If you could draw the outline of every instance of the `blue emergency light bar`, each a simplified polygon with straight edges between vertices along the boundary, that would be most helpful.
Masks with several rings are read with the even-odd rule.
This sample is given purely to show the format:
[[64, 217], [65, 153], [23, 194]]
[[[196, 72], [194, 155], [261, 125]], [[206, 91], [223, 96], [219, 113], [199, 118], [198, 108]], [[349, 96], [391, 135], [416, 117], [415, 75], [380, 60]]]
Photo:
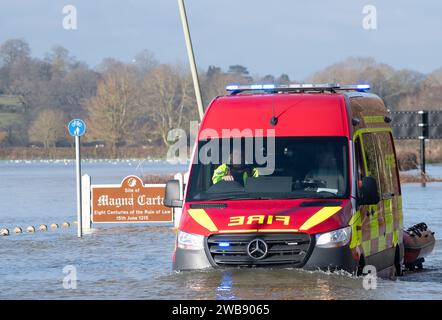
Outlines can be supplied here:
[[273, 92], [296, 91], [325, 91], [346, 90], [365, 91], [370, 90], [370, 85], [366, 84], [348, 85], [342, 85], [333, 83], [329, 84], [290, 84], [286, 85], [270, 84], [262, 84], [240, 85], [232, 84], [227, 86], [225, 89], [233, 94], [239, 93], [245, 91], [268, 91]]

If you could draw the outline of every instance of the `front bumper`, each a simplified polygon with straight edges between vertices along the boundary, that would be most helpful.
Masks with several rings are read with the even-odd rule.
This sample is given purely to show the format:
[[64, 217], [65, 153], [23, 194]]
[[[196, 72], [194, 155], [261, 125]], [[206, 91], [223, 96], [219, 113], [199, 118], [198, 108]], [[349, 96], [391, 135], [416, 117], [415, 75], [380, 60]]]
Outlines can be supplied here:
[[[356, 270], [359, 262], [353, 257], [352, 252], [348, 245], [343, 247], [333, 248], [322, 248], [314, 246], [310, 254], [305, 263], [301, 268], [308, 270], [344, 270], [353, 274]], [[173, 270], [194, 270], [210, 268], [219, 268], [220, 266], [215, 263], [207, 250], [186, 250], [177, 248], [173, 264]], [[286, 264], [283, 265], [269, 264], [265, 267], [294, 267]], [[243, 267], [240, 265], [233, 265], [230, 267]], [[252, 266], [250, 264], [242, 266]], [[223, 265], [223, 267], [228, 267], [230, 266]]]
[[307, 261], [303, 268], [309, 270], [329, 270], [333, 271], [338, 270], [344, 270], [348, 272], [352, 273], [356, 272], [358, 265], [359, 261], [353, 257], [352, 251], [347, 244], [346, 246], [334, 248], [326, 248], [314, 247], [311, 255]]
[[206, 254], [205, 250], [188, 250], [177, 248], [175, 252], [173, 263], [173, 269], [178, 271], [203, 269], [210, 268], [215, 266], [211, 264]]

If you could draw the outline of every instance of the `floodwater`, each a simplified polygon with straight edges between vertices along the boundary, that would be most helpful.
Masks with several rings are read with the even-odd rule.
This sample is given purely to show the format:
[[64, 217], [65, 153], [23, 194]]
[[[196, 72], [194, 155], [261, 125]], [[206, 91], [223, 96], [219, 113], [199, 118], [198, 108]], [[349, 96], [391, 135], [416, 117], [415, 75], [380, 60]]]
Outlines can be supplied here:
[[[28, 234], [13, 234], [8, 237], [0, 237], [0, 299], [442, 299], [442, 183], [432, 183], [423, 188], [420, 184], [406, 184], [402, 186], [405, 226], [425, 221], [436, 234], [437, 242], [432, 255], [427, 260], [422, 271], [408, 274], [396, 280], [377, 279], [377, 287], [373, 290], [364, 290], [362, 278], [352, 277], [344, 273], [336, 274], [289, 269], [252, 269], [212, 270], [196, 272], [173, 272], [171, 268], [171, 257], [174, 246], [174, 232], [170, 225], [100, 225], [94, 233], [78, 239], [74, 228]], [[0, 228], [57, 223], [75, 220], [75, 170], [73, 161], [23, 162], [12, 162], [0, 161]], [[86, 162], [83, 167], [83, 173], [91, 174], [93, 183], [120, 183], [123, 177], [130, 174], [169, 173], [186, 170], [186, 166], [174, 166], [160, 162], [142, 162], [131, 160], [119, 162]], [[63, 280], [66, 275], [62, 270], [67, 266], [75, 266], [78, 281], [76, 289], [64, 289]], [[426, 169], [431, 176], [442, 177], [442, 165], [431, 165]]]

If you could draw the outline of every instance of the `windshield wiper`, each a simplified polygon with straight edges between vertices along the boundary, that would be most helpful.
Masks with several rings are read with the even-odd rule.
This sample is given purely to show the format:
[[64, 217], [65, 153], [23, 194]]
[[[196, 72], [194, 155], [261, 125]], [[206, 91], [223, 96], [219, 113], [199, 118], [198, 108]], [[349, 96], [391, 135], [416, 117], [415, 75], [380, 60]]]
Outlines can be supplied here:
[[317, 197], [322, 199], [327, 198], [337, 198], [337, 194], [333, 193], [334, 192], [324, 191], [319, 191], [321, 192], [317, 192], [316, 195], [319, 196]]
[[209, 197], [202, 197], [194, 200], [201, 201], [211, 201], [234, 200], [273, 200], [296, 199], [336, 199], [337, 195], [331, 192], [325, 191], [318, 192], [314, 191], [299, 191], [296, 193], [278, 193], [261, 195], [241, 194], [228, 194], [212, 195]]
[[200, 201], [209, 201], [228, 200], [236, 199], [238, 197], [234, 196], [222, 196], [218, 197], [198, 198], [195, 200]]
[[209, 201], [214, 200], [212, 201], [227, 200], [265, 200], [274, 199], [273, 197], [267, 196], [255, 196], [247, 194], [242, 195], [240, 194], [236, 194], [232, 195], [224, 194], [225, 195], [214, 196], [206, 197], [208, 198], [203, 197], [199, 199], [196, 200], [201, 201]]
[[228, 197], [215, 197], [199, 199], [199, 201], [211, 201], [232, 200], [267, 200], [272, 199], [274, 198], [268, 197], [251, 197], [253, 196], [247, 197], [230, 196]]

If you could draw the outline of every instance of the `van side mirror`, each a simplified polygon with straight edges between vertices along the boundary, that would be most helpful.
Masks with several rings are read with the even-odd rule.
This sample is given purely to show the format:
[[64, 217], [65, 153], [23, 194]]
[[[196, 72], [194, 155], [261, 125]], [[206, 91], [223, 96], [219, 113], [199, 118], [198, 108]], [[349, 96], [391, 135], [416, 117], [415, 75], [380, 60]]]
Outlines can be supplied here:
[[180, 199], [180, 182], [177, 180], [170, 180], [166, 182], [166, 187], [164, 201], [164, 205], [167, 207], [182, 207], [184, 201]]
[[372, 205], [377, 204], [380, 200], [379, 192], [378, 190], [376, 178], [369, 176], [363, 178], [362, 182], [362, 186], [360, 189], [360, 195], [358, 199], [358, 204], [361, 205]]

